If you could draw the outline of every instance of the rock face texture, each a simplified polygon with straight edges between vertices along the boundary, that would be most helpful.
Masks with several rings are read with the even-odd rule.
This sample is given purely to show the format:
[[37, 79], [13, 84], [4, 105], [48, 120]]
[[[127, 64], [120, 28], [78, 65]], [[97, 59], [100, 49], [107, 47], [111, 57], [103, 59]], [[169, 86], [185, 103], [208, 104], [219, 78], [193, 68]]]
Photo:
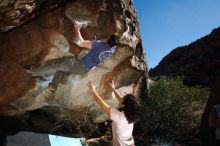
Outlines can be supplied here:
[[[117, 88], [125, 87], [131, 85], [129, 91], [132, 92], [138, 91], [138, 79], [145, 75], [147, 68], [140, 35], [136, 11], [131, 0], [114, 0], [108, 1], [104, 0], [52, 1], [40, 1], [34, 0], [30, 1], [22, 0], [14, 0], [8, 1], [4, 0], [0, 2], [0, 25], [1, 29], [0, 38], [0, 73], [1, 77], [0, 90], [1, 133], [11, 134], [20, 130], [34, 131], [75, 136], [90, 136], [95, 133], [97, 126], [93, 123], [99, 123], [105, 121], [107, 117], [98, 106], [93, 99], [88, 89], [87, 84], [88, 79], [92, 78], [97, 86], [98, 91], [105, 99], [110, 104], [116, 108], [118, 105], [117, 100], [113, 97], [108, 84], [113, 79]], [[82, 76], [70, 74], [65, 76], [64, 80], [58, 86], [57, 90], [49, 96], [45, 90], [51, 81], [53, 75], [47, 76], [49, 78], [44, 82], [37, 77], [33, 77], [28, 70], [31, 67], [38, 67], [58, 59], [62, 59], [76, 55], [79, 59], [81, 55], [86, 53], [74, 43], [75, 35], [73, 20], [83, 20], [88, 22], [88, 27], [80, 29], [84, 39], [92, 40], [96, 39], [103, 40], [107, 39], [114, 34], [120, 37], [120, 44], [118, 45], [114, 54], [108, 58], [99, 66]], [[38, 97], [40, 94], [45, 96]]]
[[205, 112], [204, 110], [201, 126], [202, 139], [204, 145], [212, 145], [213, 140], [214, 136], [210, 136], [210, 131], [207, 120], [211, 107], [216, 104], [220, 104], [220, 94], [219, 90], [220, 86], [220, 28], [216, 28], [208, 35], [186, 46], [180, 47], [173, 50], [173, 51], [163, 58], [159, 65], [149, 71], [149, 76], [153, 77], [154, 76], [164, 75], [171, 76], [181, 75], [184, 76], [186, 83], [193, 85], [199, 85], [211, 87], [211, 94], [206, 107]]
[[0, 10], [1, 8], [0, 15], [0, 32], [5, 32], [22, 24], [48, 11], [61, 5], [66, 3], [69, 0], [47, 0], [49, 1], [41, 0], [40, 1], [34, 0], [28, 0], [30, 1], [24, 0], [1, 0], [0, 3]]

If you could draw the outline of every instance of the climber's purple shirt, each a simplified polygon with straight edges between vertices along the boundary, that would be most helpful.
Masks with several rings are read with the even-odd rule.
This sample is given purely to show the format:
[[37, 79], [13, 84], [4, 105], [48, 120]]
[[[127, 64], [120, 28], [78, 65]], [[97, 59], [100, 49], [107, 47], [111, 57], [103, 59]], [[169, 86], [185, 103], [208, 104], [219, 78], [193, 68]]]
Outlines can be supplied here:
[[115, 51], [115, 47], [112, 47], [112, 48], [107, 44], [99, 40], [93, 40], [92, 42], [92, 46], [90, 51], [82, 60], [83, 64], [89, 69], [90, 69], [98, 64], [108, 57], [112, 55]]

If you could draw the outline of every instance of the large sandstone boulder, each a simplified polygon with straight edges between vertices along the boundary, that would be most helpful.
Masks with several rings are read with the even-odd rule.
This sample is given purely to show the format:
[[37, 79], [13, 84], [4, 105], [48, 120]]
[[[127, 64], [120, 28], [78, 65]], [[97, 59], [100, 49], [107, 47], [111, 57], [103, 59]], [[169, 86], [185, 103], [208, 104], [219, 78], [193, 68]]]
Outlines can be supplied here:
[[149, 76], [153, 77], [161, 75], [171, 76], [175, 76], [179, 75], [184, 76], [186, 84], [193, 85], [199, 85], [206, 86], [211, 88], [211, 94], [209, 99], [207, 103], [205, 111], [204, 110], [201, 126], [201, 131], [202, 141], [204, 146], [210, 145], [211, 146], [214, 141], [214, 136], [209, 132], [211, 131], [208, 125], [208, 117], [211, 107], [216, 104], [220, 104], [220, 94], [219, 90], [220, 86], [220, 28], [216, 28], [208, 35], [186, 46], [176, 48], [163, 58], [159, 64], [154, 68], [149, 71]]
[[[95, 130], [93, 123], [99, 123], [109, 119], [97, 105], [88, 89], [87, 84], [88, 79], [92, 78], [97, 86], [98, 91], [110, 105], [117, 107], [119, 102], [112, 96], [108, 83], [112, 80], [116, 83], [116, 87], [124, 91], [125, 87], [128, 94], [137, 91], [137, 84], [140, 77], [145, 75], [147, 69], [139, 29], [136, 11], [132, 1], [118, 0], [105, 1], [105, 0], [96, 1], [92, 0], [60, 1], [40, 1], [34, 0], [30, 1], [22, 0], [8, 1], [4, 0], [0, 2], [1, 13], [0, 11], [0, 25], [1, 29], [0, 40], [0, 47], [1, 51], [0, 58], [0, 73], [1, 77], [0, 90], [1, 131], [7, 132], [12, 127], [16, 127], [16, 131], [22, 130], [68, 134], [73, 136], [82, 135], [91, 135]], [[73, 43], [75, 36], [73, 21], [77, 19], [88, 21], [88, 26], [81, 30], [83, 37], [90, 40], [97, 39], [104, 40], [113, 34], [117, 35], [121, 38], [114, 54], [108, 58], [99, 66], [84, 75], [66, 75], [64, 80], [59, 84], [57, 89], [52, 95], [38, 98], [39, 93], [48, 94], [44, 90], [49, 84], [53, 76], [49, 76], [48, 81], [43, 82], [38, 78], [31, 75], [28, 70], [31, 66], [38, 67], [57, 59], [62, 59], [69, 56], [79, 56], [85, 53], [77, 46]], [[87, 129], [82, 129], [82, 127], [87, 127]]]

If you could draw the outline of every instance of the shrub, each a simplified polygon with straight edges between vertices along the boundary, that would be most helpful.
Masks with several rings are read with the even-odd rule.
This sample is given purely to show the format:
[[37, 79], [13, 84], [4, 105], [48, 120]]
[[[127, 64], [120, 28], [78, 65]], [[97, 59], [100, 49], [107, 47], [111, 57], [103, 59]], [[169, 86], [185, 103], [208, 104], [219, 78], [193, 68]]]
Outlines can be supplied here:
[[187, 132], [187, 129], [192, 129], [197, 127], [198, 128], [202, 114], [208, 98], [210, 94], [209, 88], [204, 88], [197, 86], [193, 87], [189, 87], [183, 84], [183, 80], [182, 77], [170, 78], [163, 76], [159, 80], [154, 82], [150, 85], [149, 92], [149, 96], [146, 101], [142, 101], [142, 118], [141, 123], [143, 128], [149, 131], [153, 131], [157, 130], [162, 131], [166, 133], [170, 133], [175, 134], [178, 132]]

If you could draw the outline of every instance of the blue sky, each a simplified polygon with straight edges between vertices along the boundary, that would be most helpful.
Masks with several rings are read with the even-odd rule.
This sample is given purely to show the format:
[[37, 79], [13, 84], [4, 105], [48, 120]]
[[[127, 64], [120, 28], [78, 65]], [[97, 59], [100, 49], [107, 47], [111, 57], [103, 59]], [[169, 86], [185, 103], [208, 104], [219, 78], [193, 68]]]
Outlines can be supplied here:
[[149, 68], [154, 67], [160, 62], [160, 60], [172, 50], [180, 46], [187, 45], [192, 42], [208, 34], [215, 28], [220, 27], [220, 0], [134, 0], [135, 7], [136, 7], [139, 18], [141, 34], [144, 48], [146, 53]]

